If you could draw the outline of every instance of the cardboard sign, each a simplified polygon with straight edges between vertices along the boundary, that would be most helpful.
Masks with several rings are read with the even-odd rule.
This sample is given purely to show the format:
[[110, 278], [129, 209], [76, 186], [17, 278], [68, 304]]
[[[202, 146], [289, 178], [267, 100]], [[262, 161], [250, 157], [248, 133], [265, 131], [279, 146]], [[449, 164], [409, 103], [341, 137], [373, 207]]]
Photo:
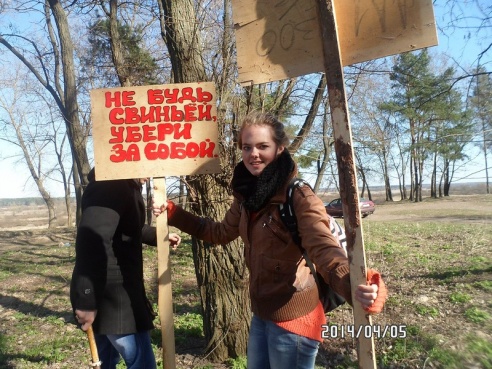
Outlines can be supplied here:
[[220, 171], [218, 147], [218, 134], [215, 87], [212, 82], [203, 83], [159, 85], [91, 90], [91, 98], [96, 180], [173, 176], [215, 173]]
[[[317, 0], [232, 0], [234, 21], [236, 30], [237, 60], [239, 75], [239, 82], [243, 84], [257, 84], [324, 71], [322, 47], [317, 9]], [[339, 44], [342, 60], [344, 66], [404, 52], [437, 45], [437, 34], [432, 4], [432, 0], [400, 0], [396, 1], [376, 0], [334, 0], [334, 6], [338, 27]]]

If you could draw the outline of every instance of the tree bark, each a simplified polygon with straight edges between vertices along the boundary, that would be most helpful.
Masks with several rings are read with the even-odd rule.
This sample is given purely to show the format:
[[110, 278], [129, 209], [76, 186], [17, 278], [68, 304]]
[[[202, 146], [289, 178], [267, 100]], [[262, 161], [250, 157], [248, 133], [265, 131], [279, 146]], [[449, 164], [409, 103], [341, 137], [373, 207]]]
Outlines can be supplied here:
[[79, 108], [77, 98], [77, 88], [74, 65], [74, 51], [73, 42], [70, 33], [67, 16], [59, 0], [49, 0], [49, 4], [57, 26], [60, 44], [64, 89], [63, 104], [59, 100], [59, 107], [65, 119], [68, 135], [74, 158], [77, 164], [79, 180], [84, 189], [88, 182], [87, 176], [90, 170], [90, 165], [86, 150], [87, 138], [79, 120]]
[[[224, 246], [218, 245], [209, 245], [193, 237], [192, 243], [195, 267], [203, 312], [205, 337], [208, 343], [206, 351], [210, 360], [223, 361], [230, 357], [245, 355], [251, 314], [248, 289], [248, 274], [245, 264], [242, 245], [239, 240]], [[199, 26], [196, 20], [193, 0], [161, 0], [160, 5], [163, 37], [166, 43], [171, 59], [174, 83], [198, 82], [207, 80], [202, 55]], [[234, 155], [225, 151], [222, 145], [220, 155], [223, 169], [228, 168], [229, 172], [213, 175], [192, 176], [187, 178], [188, 201], [191, 205], [192, 212], [200, 216], [218, 220], [222, 219], [231, 202], [229, 183], [235, 161]], [[219, 127], [219, 140], [222, 141], [222, 133]], [[218, 117], [219, 125], [223, 118]], [[219, 86], [218, 91], [223, 91]]]
[[[248, 284], [249, 276], [244, 259], [242, 242], [237, 240], [225, 245], [209, 245], [200, 240], [193, 238], [192, 244], [197, 280], [200, 291], [201, 301], [204, 319], [204, 332], [207, 342], [206, 351], [214, 361], [223, 361], [228, 358], [235, 358], [246, 354], [247, 341], [251, 316], [250, 309]], [[194, 198], [191, 207], [192, 211], [196, 214], [214, 219], [221, 219], [229, 207], [230, 202], [223, 187], [210, 176], [203, 178], [196, 176], [188, 182], [190, 187], [200, 195]], [[209, 196], [202, 196], [207, 192]]]

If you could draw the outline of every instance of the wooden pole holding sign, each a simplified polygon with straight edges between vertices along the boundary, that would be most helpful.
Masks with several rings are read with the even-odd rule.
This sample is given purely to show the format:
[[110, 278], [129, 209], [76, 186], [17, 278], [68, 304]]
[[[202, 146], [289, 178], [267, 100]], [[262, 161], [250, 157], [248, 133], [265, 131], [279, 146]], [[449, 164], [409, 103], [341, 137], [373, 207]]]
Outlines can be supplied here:
[[[171, 274], [171, 265], [169, 255], [170, 250], [169, 245], [169, 231], [167, 221], [167, 211], [166, 214], [162, 214], [156, 219], [157, 237], [158, 265], [158, 306], [162, 336], [163, 361], [165, 369], [176, 369], [175, 356], [174, 320], [173, 313]], [[154, 200], [156, 204], [164, 204], [166, 201], [166, 189], [165, 178], [154, 178]]]
[[[358, 285], [366, 283], [366, 263], [359, 205], [358, 190], [348, 106], [345, 92], [343, 70], [339, 47], [336, 19], [332, 0], [318, 0], [319, 16], [324, 62], [335, 142], [335, 147], [339, 174], [340, 194], [342, 201], [345, 228], [347, 236], [347, 249], [350, 265], [350, 276], [352, 293], [354, 322], [354, 332], [365, 331], [364, 327], [372, 325], [371, 318], [355, 300], [355, 291]], [[357, 350], [360, 369], [376, 369], [375, 351], [373, 337], [368, 337], [362, 334], [357, 337]]]

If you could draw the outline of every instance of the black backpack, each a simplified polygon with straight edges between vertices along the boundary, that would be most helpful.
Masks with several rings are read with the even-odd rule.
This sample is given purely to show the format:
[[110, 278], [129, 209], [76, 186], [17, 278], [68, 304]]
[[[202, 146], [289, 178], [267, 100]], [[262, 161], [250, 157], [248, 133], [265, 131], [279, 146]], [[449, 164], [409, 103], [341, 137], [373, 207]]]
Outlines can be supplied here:
[[[322, 302], [325, 313], [329, 312], [341, 305], [345, 303], [345, 299], [332, 290], [328, 284], [324, 280], [322, 276], [317, 272], [313, 263], [302, 246], [302, 241], [299, 236], [297, 226], [297, 220], [294, 212], [293, 199], [293, 192], [296, 188], [310, 185], [302, 179], [294, 178], [289, 184], [287, 191], [287, 201], [279, 206], [279, 209], [282, 221], [291, 234], [294, 241], [300, 248], [303, 254], [303, 256], [313, 275], [317, 284], [320, 295], [320, 301]], [[340, 246], [346, 251], [346, 236], [342, 227], [330, 216], [326, 214], [330, 221], [330, 229], [335, 238], [339, 241]]]

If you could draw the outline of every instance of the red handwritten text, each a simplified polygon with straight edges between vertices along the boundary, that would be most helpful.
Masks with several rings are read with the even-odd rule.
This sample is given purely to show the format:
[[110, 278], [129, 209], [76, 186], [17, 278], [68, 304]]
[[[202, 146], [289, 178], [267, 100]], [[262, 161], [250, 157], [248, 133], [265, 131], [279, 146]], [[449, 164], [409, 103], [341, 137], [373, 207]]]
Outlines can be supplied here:
[[[172, 142], [168, 145], [163, 143], [149, 143], [144, 146], [144, 155], [147, 160], [183, 159], [192, 158], [210, 158], [214, 157], [213, 152], [216, 144], [208, 139], [202, 142], [190, 142], [186, 143], [182, 142]], [[110, 160], [115, 163], [126, 161], [140, 161], [141, 159], [140, 150], [137, 144], [130, 144], [126, 149], [123, 144], [117, 144], [112, 147], [113, 154], [110, 156]]]

